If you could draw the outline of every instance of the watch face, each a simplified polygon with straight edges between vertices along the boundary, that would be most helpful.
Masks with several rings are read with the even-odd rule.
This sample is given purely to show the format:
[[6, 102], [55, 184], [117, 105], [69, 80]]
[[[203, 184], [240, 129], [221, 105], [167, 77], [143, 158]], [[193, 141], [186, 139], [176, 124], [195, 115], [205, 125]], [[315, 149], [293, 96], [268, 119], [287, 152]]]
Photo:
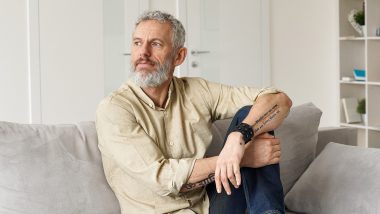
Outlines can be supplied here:
[[245, 123], [243, 123], [239, 124], [239, 125], [235, 127], [234, 131], [236, 131], [240, 132], [243, 136], [244, 142], [246, 143], [250, 141], [253, 136], [253, 131], [251, 126]]

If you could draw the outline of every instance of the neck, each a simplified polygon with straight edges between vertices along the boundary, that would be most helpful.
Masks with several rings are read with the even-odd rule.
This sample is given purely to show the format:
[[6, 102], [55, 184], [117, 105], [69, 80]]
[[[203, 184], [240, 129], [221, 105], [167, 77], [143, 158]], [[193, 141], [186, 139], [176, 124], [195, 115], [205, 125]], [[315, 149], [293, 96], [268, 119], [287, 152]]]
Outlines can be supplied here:
[[162, 108], [164, 107], [168, 97], [168, 94], [170, 83], [172, 79], [173, 78], [169, 78], [168, 80], [163, 83], [159, 86], [155, 87], [149, 87], [141, 88], [154, 103], [156, 107], [160, 107]]

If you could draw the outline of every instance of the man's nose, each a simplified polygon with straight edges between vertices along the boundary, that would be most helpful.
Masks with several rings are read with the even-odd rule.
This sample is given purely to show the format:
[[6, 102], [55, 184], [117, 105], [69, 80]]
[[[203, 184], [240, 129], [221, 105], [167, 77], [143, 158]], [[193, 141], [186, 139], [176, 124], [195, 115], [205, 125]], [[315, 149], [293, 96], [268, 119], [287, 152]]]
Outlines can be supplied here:
[[139, 54], [141, 58], [146, 58], [150, 57], [151, 53], [150, 46], [149, 47], [148, 43], [143, 43], [140, 47], [140, 51], [139, 49], [140, 53]]

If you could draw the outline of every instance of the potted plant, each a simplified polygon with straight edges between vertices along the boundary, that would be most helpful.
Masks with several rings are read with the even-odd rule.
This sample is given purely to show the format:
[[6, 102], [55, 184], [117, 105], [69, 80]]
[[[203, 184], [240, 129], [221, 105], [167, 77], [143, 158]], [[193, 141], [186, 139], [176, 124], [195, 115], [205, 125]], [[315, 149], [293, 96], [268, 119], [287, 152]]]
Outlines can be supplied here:
[[363, 1], [363, 9], [361, 10], [354, 9], [350, 11], [349, 15], [348, 16], [348, 20], [354, 29], [362, 36], [366, 36], [366, 32], [365, 19], [365, 5]]
[[354, 14], [354, 18], [355, 22], [361, 26], [364, 26], [365, 24], [365, 15], [364, 11], [360, 10], [362, 11], [358, 11]]
[[356, 110], [360, 115], [361, 113], [362, 119], [365, 125], [367, 122], [366, 117], [366, 113], [365, 98], [361, 99], [360, 99], [357, 106]]

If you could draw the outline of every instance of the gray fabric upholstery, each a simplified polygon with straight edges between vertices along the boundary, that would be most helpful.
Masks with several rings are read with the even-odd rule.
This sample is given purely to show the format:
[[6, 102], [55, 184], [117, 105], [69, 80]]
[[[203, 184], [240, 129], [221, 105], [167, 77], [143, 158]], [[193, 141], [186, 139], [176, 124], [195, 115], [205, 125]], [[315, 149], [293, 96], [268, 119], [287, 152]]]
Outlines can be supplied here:
[[275, 132], [276, 137], [280, 138], [281, 144], [281, 155], [280, 166], [281, 178], [285, 194], [289, 191], [297, 180], [302, 174], [313, 160], [315, 155], [315, 149], [318, 137], [318, 128], [322, 112], [310, 102], [306, 104], [300, 105], [292, 108], [288, 116], [280, 127]]
[[380, 195], [380, 149], [356, 147], [334, 143], [329, 143], [321, 153], [314, 161], [286, 196], [285, 200], [288, 207], [292, 210], [303, 213], [322, 214], [330, 213], [341, 214], [374, 213], [380, 213], [380, 205], [379, 201]]
[[316, 149], [316, 156], [321, 152], [328, 143], [333, 142], [342, 144], [349, 145], [357, 146], [357, 130], [356, 128], [346, 127], [323, 127], [325, 128], [320, 128], [318, 132], [318, 141]]
[[99, 151], [97, 147], [97, 137], [94, 123], [90, 122], [73, 125], [26, 125], [4, 122], [0, 122], [0, 213], [24, 214], [28, 213], [32, 214], [49, 213], [61, 214], [73, 213], [106, 214], [121, 213], [117, 200], [105, 179]]
[[214, 156], [219, 155], [219, 154], [223, 147], [224, 138], [228, 128], [231, 122], [231, 119], [226, 119], [224, 120], [219, 120], [213, 123], [212, 126], [212, 131], [213, 137], [211, 145], [209, 147], [206, 152], [206, 157], [210, 157]]

